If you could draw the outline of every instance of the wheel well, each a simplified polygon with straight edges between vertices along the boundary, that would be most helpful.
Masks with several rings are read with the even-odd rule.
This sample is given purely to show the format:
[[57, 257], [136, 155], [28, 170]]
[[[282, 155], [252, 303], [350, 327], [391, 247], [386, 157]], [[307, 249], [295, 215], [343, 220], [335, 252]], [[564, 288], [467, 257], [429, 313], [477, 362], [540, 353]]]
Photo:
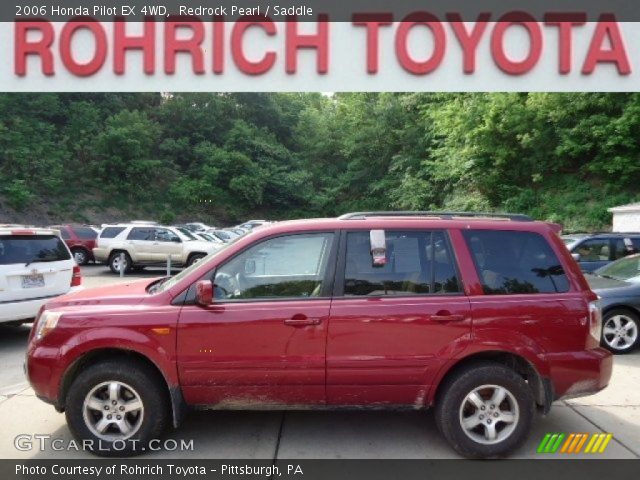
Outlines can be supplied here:
[[146, 367], [153, 371], [161, 383], [167, 394], [168, 401], [171, 401], [171, 393], [166, 380], [157, 366], [153, 362], [143, 355], [130, 350], [114, 349], [99, 349], [87, 353], [73, 363], [65, 372], [58, 397], [57, 408], [61, 411], [65, 409], [66, 397], [69, 388], [77, 376], [83, 369], [106, 360], [122, 359], [124, 361], [137, 363]]
[[204, 252], [192, 252], [188, 255], [187, 262], [187, 263], [191, 260], [193, 256], [198, 255], [206, 256], [207, 254]]
[[72, 252], [76, 250], [82, 250], [86, 252], [90, 252], [89, 251], [86, 247], [82, 246], [74, 246], [69, 249], [72, 251]]
[[537, 404], [548, 411], [553, 400], [553, 393], [546, 388], [543, 380], [533, 365], [523, 357], [512, 353], [500, 351], [487, 351], [473, 354], [462, 359], [448, 370], [437, 386], [434, 398], [436, 402], [445, 389], [446, 385], [462, 370], [468, 368], [474, 364], [490, 362], [498, 363], [511, 369], [520, 375], [527, 383], [531, 389]]
[[640, 317], [640, 312], [639, 310], [629, 305], [612, 305], [605, 308], [602, 313], [604, 317], [604, 315], [613, 310], [625, 310], [630, 312], [634, 314], [639, 317]]

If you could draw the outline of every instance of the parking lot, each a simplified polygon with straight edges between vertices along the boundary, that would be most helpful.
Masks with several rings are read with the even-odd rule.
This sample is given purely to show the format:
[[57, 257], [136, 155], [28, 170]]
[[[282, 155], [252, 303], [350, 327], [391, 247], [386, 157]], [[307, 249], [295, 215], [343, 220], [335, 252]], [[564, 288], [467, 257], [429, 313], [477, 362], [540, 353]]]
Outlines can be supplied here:
[[[329, 412], [228, 412], [191, 412], [180, 430], [167, 432], [167, 438], [193, 440], [193, 451], [149, 452], [151, 456], [167, 458], [235, 458], [239, 459], [350, 458], [382, 458], [403, 459], [456, 458], [456, 454], [450, 449], [437, 431], [430, 412], [359, 412], [351, 411]], [[640, 350], [633, 353], [616, 357], [611, 385], [603, 392], [590, 397], [557, 402], [549, 416], [536, 418], [533, 432], [525, 446], [516, 453], [517, 458], [541, 457], [536, 452], [538, 445], [547, 432], [577, 433], [612, 433], [613, 440], [603, 454], [553, 455], [554, 458], [640, 458]], [[22, 367], [29, 326], [16, 327], [0, 326], [0, 357], [3, 361], [0, 371], [0, 421], [3, 433], [0, 443], [0, 458], [69, 458], [90, 457], [85, 452], [59, 452], [52, 449], [23, 451], [16, 448], [14, 440], [17, 435], [49, 435], [53, 438], [72, 439], [62, 415], [36, 398], [23, 377]], [[87, 266], [82, 269], [84, 286], [88, 288], [145, 277], [165, 275], [162, 269], [149, 269], [122, 279], [114, 275], [104, 266]]]

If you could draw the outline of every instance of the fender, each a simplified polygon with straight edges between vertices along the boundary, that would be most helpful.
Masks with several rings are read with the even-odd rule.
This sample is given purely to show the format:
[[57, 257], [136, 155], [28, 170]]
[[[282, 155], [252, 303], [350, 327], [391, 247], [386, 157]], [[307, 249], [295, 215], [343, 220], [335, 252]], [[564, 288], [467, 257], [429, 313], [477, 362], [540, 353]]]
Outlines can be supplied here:
[[550, 368], [544, 356], [544, 351], [530, 338], [514, 330], [508, 330], [486, 328], [473, 333], [473, 340], [463, 351], [457, 351], [458, 355], [451, 357], [440, 369], [434, 377], [427, 399], [427, 405], [432, 405], [435, 399], [436, 392], [446, 374], [459, 363], [476, 355], [486, 352], [512, 354], [524, 358], [537, 372], [541, 378], [548, 377], [550, 373]]

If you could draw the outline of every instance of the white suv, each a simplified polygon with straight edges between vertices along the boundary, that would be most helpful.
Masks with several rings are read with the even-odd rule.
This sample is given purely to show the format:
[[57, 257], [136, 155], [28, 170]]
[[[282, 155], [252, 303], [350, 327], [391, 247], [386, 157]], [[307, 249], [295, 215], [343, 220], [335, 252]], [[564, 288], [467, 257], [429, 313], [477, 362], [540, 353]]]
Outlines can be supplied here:
[[188, 266], [200, 260], [210, 253], [217, 250], [221, 247], [213, 243], [200, 240], [186, 229], [155, 225], [154, 224], [129, 224], [105, 225], [97, 239], [97, 246], [93, 250], [96, 261], [106, 262], [113, 273], [119, 273], [121, 268], [128, 272], [135, 268], [151, 265], [165, 264], [170, 255], [173, 266]]
[[0, 226], [0, 323], [23, 323], [33, 319], [42, 305], [52, 298], [80, 289], [81, 281], [80, 271], [64, 241], [60, 238], [58, 230], [11, 226]]

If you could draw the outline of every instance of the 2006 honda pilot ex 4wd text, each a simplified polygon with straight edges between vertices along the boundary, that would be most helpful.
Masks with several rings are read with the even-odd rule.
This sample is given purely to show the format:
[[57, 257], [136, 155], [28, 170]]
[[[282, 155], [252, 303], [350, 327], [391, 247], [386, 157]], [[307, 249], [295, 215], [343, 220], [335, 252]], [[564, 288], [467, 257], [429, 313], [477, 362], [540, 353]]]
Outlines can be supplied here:
[[529, 432], [537, 409], [547, 412], [555, 399], [592, 394], [608, 386], [612, 367], [611, 354], [600, 347], [601, 313], [596, 297], [552, 225], [520, 216], [374, 212], [345, 215], [339, 218], [283, 222], [264, 227], [227, 246], [171, 278], [151, 279], [70, 294], [50, 302], [42, 309], [31, 332], [26, 363], [28, 377], [37, 395], [65, 413], [72, 433], [101, 454], [136, 454], [145, 443], [160, 436], [168, 423], [177, 426], [188, 406], [231, 409], [360, 408], [435, 408], [436, 425], [453, 448], [466, 457], [504, 456], [522, 444]]

